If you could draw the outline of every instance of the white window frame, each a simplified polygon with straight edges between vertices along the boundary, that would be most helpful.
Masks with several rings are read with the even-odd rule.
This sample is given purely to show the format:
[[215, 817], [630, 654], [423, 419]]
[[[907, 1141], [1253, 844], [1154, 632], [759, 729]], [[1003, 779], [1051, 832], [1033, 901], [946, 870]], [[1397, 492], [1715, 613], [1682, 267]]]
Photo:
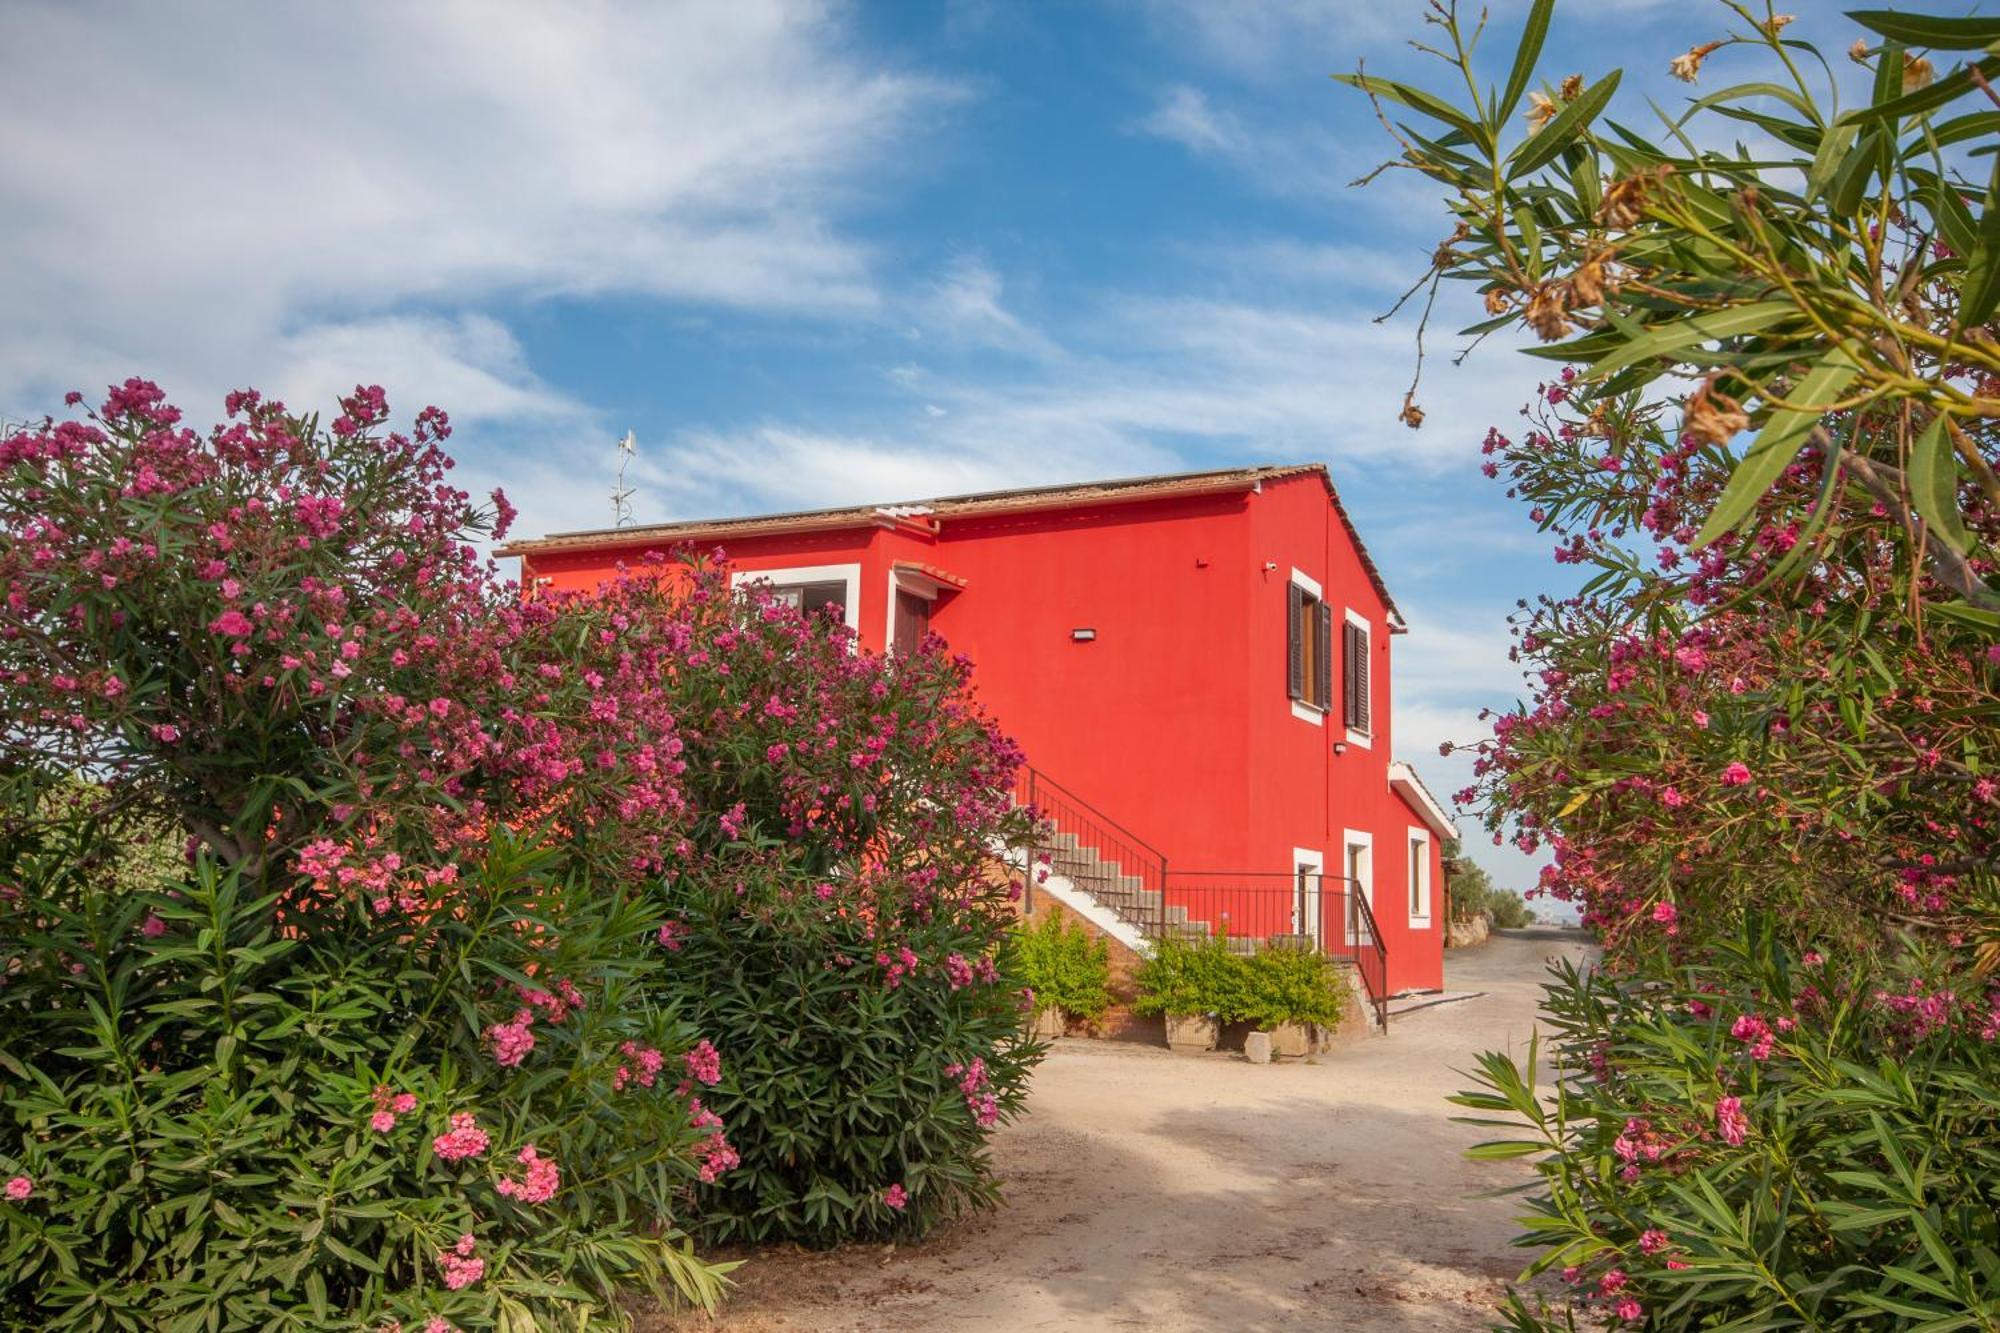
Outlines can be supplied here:
[[[1316, 948], [1324, 949], [1324, 941], [1321, 935], [1323, 912], [1322, 888], [1324, 876], [1324, 853], [1317, 850], [1294, 847], [1292, 851], [1292, 867], [1294, 894], [1293, 906], [1294, 918], [1292, 934], [1309, 936], [1314, 942]], [[1312, 876], [1307, 892], [1310, 920], [1302, 923], [1296, 919], [1297, 910], [1296, 883], [1300, 868], [1310, 867]]]
[[[1342, 835], [1342, 852], [1340, 872], [1347, 892], [1359, 891], [1373, 914], [1375, 905], [1373, 891], [1373, 851], [1372, 832], [1344, 828]], [[1355, 946], [1368, 942], [1358, 929], [1359, 921], [1350, 908], [1344, 915], [1343, 928], [1346, 944]], [[1363, 848], [1358, 885], [1347, 882], [1346, 877], [1351, 859], [1351, 850], [1356, 847]]]
[[884, 619], [883, 653], [887, 654], [893, 651], [898, 592], [907, 592], [931, 602], [934, 610], [941, 586], [931, 578], [898, 570], [892, 567], [889, 571]]
[[858, 562], [826, 565], [731, 571], [732, 588], [739, 588], [760, 582], [776, 586], [800, 584], [843, 582], [846, 588], [844, 600], [844, 624], [858, 635], [861, 621], [860, 614], [861, 567]]
[[[1289, 699], [1293, 717], [1316, 726], [1325, 726], [1325, 710], [1305, 699]], [[1322, 584], [1296, 567], [1291, 567], [1288, 583], [1300, 588], [1322, 604], [1325, 600]], [[1310, 625], [1301, 625], [1301, 633], [1311, 635], [1314, 631]], [[1322, 670], [1328, 669], [1328, 664], [1322, 664]], [[1289, 641], [1285, 649], [1289, 654], [1290, 648]]]
[[[1414, 928], [1427, 928], [1432, 924], [1433, 910], [1433, 889], [1430, 870], [1431, 860], [1431, 831], [1424, 826], [1407, 826], [1406, 849], [1415, 859], [1411, 871], [1416, 877], [1417, 894], [1420, 910], [1409, 910], [1409, 924]], [[1406, 880], [1406, 890], [1410, 883]]]
[[[1375, 712], [1371, 697], [1367, 702], [1366, 708], [1371, 730], [1362, 730], [1350, 727], [1345, 728], [1346, 743], [1365, 749], [1372, 749], [1371, 738]], [[1368, 618], [1350, 607], [1343, 607], [1345, 623], [1361, 627], [1367, 634], [1368, 650], [1372, 655], [1374, 643], [1373, 627]], [[1369, 672], [1369, 683], [1371, 696], [1375, 673], [1371, 661]], [[1341, 697], [1344, 701], [1345, 683], [1343, 679]], [[1343, 672], [1345, 663], [1343, 654]]]

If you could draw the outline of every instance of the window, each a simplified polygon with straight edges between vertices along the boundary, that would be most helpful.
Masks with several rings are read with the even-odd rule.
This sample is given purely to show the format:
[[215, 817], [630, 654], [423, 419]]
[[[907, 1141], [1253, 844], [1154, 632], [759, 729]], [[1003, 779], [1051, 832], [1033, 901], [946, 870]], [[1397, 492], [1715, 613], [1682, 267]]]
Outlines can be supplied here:
[[1430, 837], [1426, 831], [1412, 828], [1408, 833], [1408, 915], [1412, 926], [1428, 926], [1431, 915], [1430, 892]]
[[1288, 588], [1287, 653], [1289, 697], [1294, 701], [1294, 712], [1316, 723], [1331, 706], [1332, 626], [1331, 610], [1324, 602], [1319, 585], [1294, 569]]
[[860, 565], [856, 563], [733, 571], [731, 577], [733, 586], [767, 585], [774, 597], [809, 614], [829, 616], [853, 630], [858, 630]]
[[836, 618], [844, 620], [847, 601], [847, 585], [843, 580], [818, 582], [772, 585], [771, 590], [774, 598], [809, 614], [824, 612], [828, 606], [837, 607]]
[[1352, 739], [1364, 742], [1370, 730], [1370, 633], [1368, 623], [1354, 612], [1348, 610], [1342, 628], [1343, 719]]

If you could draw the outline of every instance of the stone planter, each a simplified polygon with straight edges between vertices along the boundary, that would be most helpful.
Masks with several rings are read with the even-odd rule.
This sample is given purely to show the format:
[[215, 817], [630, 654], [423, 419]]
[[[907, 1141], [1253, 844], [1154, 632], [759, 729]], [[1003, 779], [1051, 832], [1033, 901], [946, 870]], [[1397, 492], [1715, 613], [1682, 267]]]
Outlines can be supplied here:
[[1065, 1036], [1067, 1024], [1063, 1012], [1054, 1007], [1037, 1012], [1030, 1034], [1037, 1040], [1053, 1040]]
[[1283, 1023], [1270, 1028], [1272, 1056], [1284, 1058], [1302, 1058], [1312, 1053], [1313, 1045], [1311, 1029], [1304, 1023]]
[[1219, 1036], [1219, 1026], [1215, 1018], [1209, 1015], [1185, 1016], [1167, 1015], [1164, 1020], [1168, 1047], [1178, 1052], [1205, 1052], [1215, 1048]]

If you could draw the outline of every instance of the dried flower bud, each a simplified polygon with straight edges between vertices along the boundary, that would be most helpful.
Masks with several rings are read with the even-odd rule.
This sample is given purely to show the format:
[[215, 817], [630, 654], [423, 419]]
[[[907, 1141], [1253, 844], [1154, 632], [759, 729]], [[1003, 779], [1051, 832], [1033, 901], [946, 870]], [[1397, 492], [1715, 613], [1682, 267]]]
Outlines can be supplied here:
[[1414, 402], [1413, 391], [1406, 394], [1398, 419], [1411, 429], [1417, 429], [1422, 426], [1425, 416], [1424, 410]]
[[1544, 126], [1556, 115], [1558, 109], [1555, 102], [1546, 94], [1538, 90], [1529, 92], [1529, 105], [1524, 115], [1529, 123], [1531, 132], [1540, 130]]
[[1589, 257], [1568, 280], [1572, 307], [1598, 305], [1603, 298], [1605, 287], [1605, 255], [1602, 251]]
[[1494, 287], [1485, 293], [1484, 302], [1486, 313], [1490, 315], [1498, 315], [1504, 313], [1512, 303], [1512, 294], [1504, 288]]
[[1691, 48], [1685, 53], [1673, 59], [1670, 63], [1669, 69], [1672, 76], [1685, 82], [1692, 83], [1696, 81], [1702, 64], [1708, 55], [1723, 45], [1723, 41], [1712, 41]]
[[1683, 433], [1704, 443], [1725, 445], [1739, 433], [1748, 427], [1749, 421], [1739, 402], [1715, 389], [1714, 377], [1710, 377], [1685, 399]]
[[1865, 63], [1871, 51], [1864, 39], [1858, 38], [1852, 44], [1848, 51], [1849, 58], [1856, 63]]
[[1564, 78], [1559, 88], [1560, 99], [1565, 103], [1574, 101], [1582, 92], [1585, 87], [1583, 77], [1579, 74], [1574, 73]]
[[1566, 291], [1562, 283], [1547, 283], [1536, 289], [1531, 295], [1523, 317], [1542, 341], [1554, 341], [1566, 335], [1572, 327], [1566, 316]]
[[1769, 20], [1758, 26], [1771, 38], [1776, 39], [1784, 28], [1796, 20], [1796, 16], [1789, 14], [1773, 15]]
[[1606, 187], [1599, 211], [1599, 221], [1609, 229], [1628, 229], [1640, 220], [1649, 193], [1655, 184], [1671, 171], [1671, 165], [1664, 165], [1610, 182]]
[[1902, 83], [1904, 93], [1913, 92], [1928, 86], [1935, 80], [1935, 69], [1927, 58], [1919, 56], [1908, 59], [1904, 65]]

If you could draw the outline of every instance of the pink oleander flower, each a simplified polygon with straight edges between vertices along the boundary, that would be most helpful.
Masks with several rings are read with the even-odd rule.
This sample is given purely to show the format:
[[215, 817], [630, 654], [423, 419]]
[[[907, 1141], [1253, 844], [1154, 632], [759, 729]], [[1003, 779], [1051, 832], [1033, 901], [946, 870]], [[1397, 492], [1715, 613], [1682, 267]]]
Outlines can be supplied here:
[[433, 1140], [433, 1150], [440, 1159], [454, 1161], [480, 1156], [490, 1147], [490, 1137], [477, 1126], [473, 1113], [462, 1112], [451, 1115], [449, 1131]]
[[900, 1211], [906, 1207], [908, 1200], [907, 1192], [901, 1183], [889, 1185], [882, 1193], [882, 1199], [885, 1204], [892, 1209]]
[[683, 922], [669, 920], [663, 923], [659, 928], [657, 935], [657, 942], [670, 952], [678, 952], [682, 947], [689, 930]]
[[1669, 1241], [1668, 1235], [1663, 1230], [1652, 1228], [1642, 1233], [1639, 1243], [1642, 1253], [1650, 1255], [1656, 1253], [1667, 1245]]
[[397, 1122], [397, 1117], [392, 1111], [384, 1109], [375, 1111], [370, 1118], [371, 1129], [378, 1133], [387, 1133], [394, 1129]]
[[1677, 906], [1673, 903], [1668, 901], [1662, 901], [1655, 904], [1651, 914], [1652, 920], [1657, 923], [1671, 926], [1677, 922], [1678, 914]]
[[1721, 778], [1723, 785], [1730, 786], [1739, 786], [1748, 784], [1752, 777], [1750, 769], [1742, 761], [1732, 761], [1725, 769]]
[[1618, 1300], [1613, 1307], [1613, 1313], [1621, 1320], [1628, 1322], [1637, 1322], [1643, 1317], [1644, 1311], [1640, 1303], [1629, 1295]]
[[492, 1045], [495, 1061], [503, 1067], [517, 1067], [534, 1048], [535, 1040], [532, 1031], [533, 1013], [531, 1009], [523, 1008], [517, 1011], [512, 1021], [490, 1025], [485, 1035]]
[[721, 1060], [718, 1050], [705, 1038], [683, 1056], [683, 1061], [689, 1075], [697, 1081], [707, 1086], [713, 1086], [721, 1080]]
[[31, 1178], [25, 1175], [16, 1175], [6, 1182], [4, 1188], [5, 1197], [12, 1202], [22, 1202], [29, 1198], [34, 1191], [34, 1184]]
[[413, 1093], [404, 1092], [396, 1095], [392, 1100], [389, 1109], [399, 1114], [406, 1114], [416, 1110], [419, 1101]]
[[149, 913], [140, 926], [140, 933], [147, 938], [158, 938], [167, 932], [167, 925], [157, 914]]
[[1715, 1110], [1715, 1118], [1719, 1134], [1730, 1146], [1740, 1146], [1749, 1134], [1749, 1121], [1742, 1111], [1740, 1097], [1726, 1096], [1718, 1100]]
[[459, 1290], [476, 1283], [483, 1277], [485, 1267], [484, 1260], [473, 1255], [477, 1240], [471, 1233], [464, 1233], [452, 1250], [438, 1252], [438, 1260], [445, 1287], [451, 1290]]
[[156, 724], [150, 730], [155, 740], [163, 744], [172, 744], [177, 743], [181, 736], [180, 730], [172, 724]]
[[552, 1198], [559, 1188], [560, 1174], [556, 1162], [539, 1155], [534, 1144], [524, 1145], [516, 1160], [526, 1169], [519, 1179], [504, 1176], [496, 1183], [496, 1190], [502, 1195], [527, 1204], [540, 1204]]

